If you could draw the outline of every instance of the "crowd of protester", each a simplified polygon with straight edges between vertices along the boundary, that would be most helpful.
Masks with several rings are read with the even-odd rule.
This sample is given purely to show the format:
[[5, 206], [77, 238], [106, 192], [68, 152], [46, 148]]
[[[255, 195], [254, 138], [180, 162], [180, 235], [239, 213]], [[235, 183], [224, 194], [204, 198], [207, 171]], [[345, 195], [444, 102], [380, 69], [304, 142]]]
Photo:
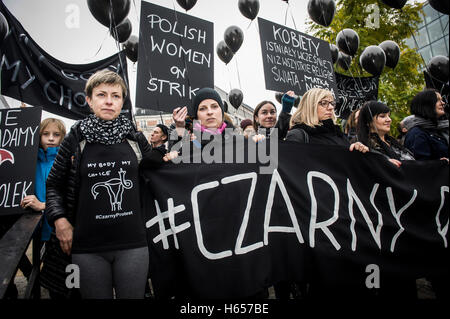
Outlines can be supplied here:
[[[304, 94], [294, 112], [291, 112], [297, 98], [292, 90], [283, 95], [279, 116], [275, 103], [265, 100], [256, 105], [252, 119], [246, 119], [234, 125], [224, 110], [224, 101], [213, 88], [201, 88], [194, 98], [189, 112], [187, 106], [173, 109], [173, 124], [169, 127], [158, 123], [148, 141], [121, 112], [127, 90], [124, 82], [116, 73], [104, 70], [93, 74], [86, 84], [87, 102], [92, 110], [92, 114], [74, 125], [66, 137], [63, 123], [52, 118], [41, 122], [40, 135], [41, 139], [37, 162], [35, 194], [23, 198], [21, 207], [45, 212], [41, 240], [47, 244], [41, 276], [41, 284], [50, 291], [51, 298], [133, 298], [143, 298], [148, 280], [148, 263], [149, 255], [144, 225], [141, 219], [139, 191], [127, 193], [123, 198], [123, 204], [133, 211], [133, 218], [121, 219], [89, 214], [93, 207], [98, 211], [115, 213], [121, 204], [105, 197], [99, 201], [95, 199], [101, 188], [108, 188], [106, 182], [119, 184], [124, 188], [140, 186], [139, 168], [156, 168], [183, 155], [183, 144], [189, 143], [189, 150], [202, 149], [214, 139], [226, 140], [240, 134], [257, 143], [271, 138], [276, 131], [278, 139], [292, 144], [299, 143], [339, 145], [351, 151], [379, 153], [388, 163], [400, 167], [404, 160], [448, 160], [449, 129], [448, 118], [441, 94], [428, 88], [417, 94], [411, 102], [411, 115], [400, 122], [398, 140], [391, 135], [390, 107], [378, 101], [368, 101], [359, 109], [353, 111], [347, 120], [344, 129], [338, 124], [335, 114], [336, 100], [329, 90], [313, 88]], [[308, 294], [308, 283], [280, 282], [274, 284], [276, 299], [301, 298]], [[80, 296], [65, 286], [65, 268], [70, 262], [80, 266]], [[95, 163], [111, 163], [109, 180], [102, 183], [90, 177], [101, 172], [95, 168]], [[449, 287], [432, 281], [437, 297], [448, 296]], [[266, 290], [252, 297], [267, 298]]]

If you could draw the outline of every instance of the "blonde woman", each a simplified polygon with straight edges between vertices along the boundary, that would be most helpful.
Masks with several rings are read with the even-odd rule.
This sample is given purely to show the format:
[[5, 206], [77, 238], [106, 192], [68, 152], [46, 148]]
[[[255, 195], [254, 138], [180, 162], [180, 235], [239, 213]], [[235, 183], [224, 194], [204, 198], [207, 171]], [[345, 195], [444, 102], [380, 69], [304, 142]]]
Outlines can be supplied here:
[[333, 145], [339, 145], [348, 147], [350, 151], [356, 150], [365, 153], [369, 151], [368, 147], [359, 142], [351, 144], [341, 130], [340, 126], [336, 125], [336, 118], [334, 113], [334, 109], [336, 105], [332, 92], [328, 90], [317, 88], [312, 88], [303, 95], [298, 108], [292, 116], [290, 122], [290, 129], [286, 137], [286, 141], [292, 141], [302, 143], [307, 143]]

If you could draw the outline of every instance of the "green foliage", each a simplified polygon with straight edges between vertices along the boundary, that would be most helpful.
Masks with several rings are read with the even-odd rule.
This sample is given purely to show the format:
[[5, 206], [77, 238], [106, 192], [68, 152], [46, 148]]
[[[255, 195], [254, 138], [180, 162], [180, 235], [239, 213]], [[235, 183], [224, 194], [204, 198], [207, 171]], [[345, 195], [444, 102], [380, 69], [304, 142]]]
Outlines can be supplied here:
[[[377, 45], [386, 40], [393, 40], [399, 45], [401, 53], [399, 62], [394, 70], [385, 67], [380, 77], [379, 93], [378, 98], [391, 108], [392, 125], [391, 134], [397, 135], [396, 125], [401, 119], [409, 114], [409, 103], [415, 95], [424, 88], [425, 82], [423, 74], [420, 70], [423, 63], [422, 59], [418, 53], [406, 45], [405, 40], [411, 37], [412, 33], [416, 34], [421, 19], [419, 14], [423, 8], [423, 3], [406, 4], [401, 10], [391, 8], [378, 0], [338, 0], [336, 13], [331, 25], [327, 28], [308, 21], [309, 33], [330, 43], [336, 43], [336, 36], [342, 29], [349, 28], [357, 32], [360, 39], [360, 45], [348, 72], [335, 65], [335, 71], [352, 77], [371, 76], [359, 66], [359, 57], [366, 46]], [[379, 25], [375, 25], [377, 21], [374, 17], [377, 12], [375, 5], [379, 10]]]

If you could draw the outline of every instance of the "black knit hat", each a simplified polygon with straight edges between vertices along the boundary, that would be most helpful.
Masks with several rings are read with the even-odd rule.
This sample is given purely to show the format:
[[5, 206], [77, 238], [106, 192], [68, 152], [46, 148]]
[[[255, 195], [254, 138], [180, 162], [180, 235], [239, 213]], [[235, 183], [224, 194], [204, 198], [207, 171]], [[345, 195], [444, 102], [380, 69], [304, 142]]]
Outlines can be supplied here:
[[197, 118], [197, 114], [198, 108], [201, 102], [206, 99], [212, 99], [216, 101], [219, 105], [222, 111], [222, 116], [224, 112], [224, 107], [223, 102], [219, 94], [215, 90], [211, 88], [206, 87], [197, 91], [196, 95], [193, 100], [192, 103], [192, 112], [193, 112], [192, 116], [195, 120]]

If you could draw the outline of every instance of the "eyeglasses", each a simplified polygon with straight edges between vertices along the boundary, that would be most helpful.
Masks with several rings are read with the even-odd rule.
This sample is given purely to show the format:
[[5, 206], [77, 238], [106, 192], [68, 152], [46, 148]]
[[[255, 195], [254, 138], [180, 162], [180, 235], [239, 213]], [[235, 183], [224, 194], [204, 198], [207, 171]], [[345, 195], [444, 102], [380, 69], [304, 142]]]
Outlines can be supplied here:
[[336, 102], [334, 101], [323, 100], [318, 102], [319, 105], [325, 108], [329, 107], [330, 104], [334, 109], [336, 106]]

